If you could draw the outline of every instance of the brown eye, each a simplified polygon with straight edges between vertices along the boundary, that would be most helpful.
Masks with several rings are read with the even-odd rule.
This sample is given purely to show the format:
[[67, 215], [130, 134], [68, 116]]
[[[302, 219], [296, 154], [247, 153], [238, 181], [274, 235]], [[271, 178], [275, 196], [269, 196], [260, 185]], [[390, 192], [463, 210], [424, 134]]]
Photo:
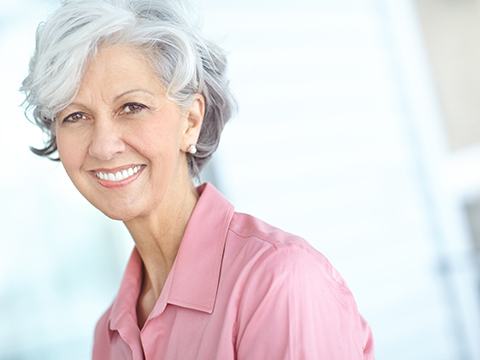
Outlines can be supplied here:
[[80, 112], [76, 112], [69, 115], [63, 119], [62, 123], [74, 123], [80, 120], [82, 120], [86, 118], [86, 116], [85, 114]]
[[123, 112], [126, 114], [131, 114], [139, 112], [144, 109], [146, 108], [146, 106], [142, 104], [136, 103], [128, 103], [123, 106]]

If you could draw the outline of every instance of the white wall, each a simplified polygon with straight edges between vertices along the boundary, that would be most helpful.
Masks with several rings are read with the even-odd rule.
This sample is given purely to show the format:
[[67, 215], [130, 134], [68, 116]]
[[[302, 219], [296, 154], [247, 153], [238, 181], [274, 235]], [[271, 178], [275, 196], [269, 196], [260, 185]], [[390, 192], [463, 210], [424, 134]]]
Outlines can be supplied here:
[[221, 40], [230, 51], [232, 82], [240, 104], [240, 113], [226, 129], [217, 164], [223, 174], [222, 183], [239, 209], [259, 216], [287, 230], [302, 235], [328, 256], [344, 276], [356, 295], [360, 309], [372, 325], [379, 359], [479, 359], [478, 296], [474, 287], [477, 275], [470, 261], [471, 253], [459, 203], [444, 182], [444, 165], [449, 159], [438, 105], [433, 88], [416, 17], [409, 1], [328, 1], [284, 3], [272, 2], [213, 5], [205, 23], [212, 36]]

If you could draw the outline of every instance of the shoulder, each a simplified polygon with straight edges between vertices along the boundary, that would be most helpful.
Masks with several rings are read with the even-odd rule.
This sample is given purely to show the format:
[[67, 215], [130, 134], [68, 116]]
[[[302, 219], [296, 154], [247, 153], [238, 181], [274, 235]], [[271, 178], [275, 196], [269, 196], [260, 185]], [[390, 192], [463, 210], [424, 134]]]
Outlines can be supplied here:
[[234, 242], [242, 258], [247, 262], [250, 274], [249, 281], [254, 283], [256, 279], [270, 279], [283, 280], [287, 278], [291, 280], [312, 281], [318, 286], [322, 285], [334, 288], [340, 291], [348, 291], [345, 281], [324, 255], [303, 238], [278, 228], [252, 215], [240, 213], [234, 213], [229, 229], [229, 241]]
[[102, 346], [109, 338], [109, 321], [112, 305], [110, 305], [101, 315], [97, 321], [95, 325], [94, 332], [94, 349]]

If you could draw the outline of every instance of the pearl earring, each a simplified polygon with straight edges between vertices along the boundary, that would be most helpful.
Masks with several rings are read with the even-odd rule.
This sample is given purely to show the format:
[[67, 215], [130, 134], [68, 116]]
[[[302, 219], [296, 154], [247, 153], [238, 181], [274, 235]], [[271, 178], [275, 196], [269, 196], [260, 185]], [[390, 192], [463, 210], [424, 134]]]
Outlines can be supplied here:
[[197, 149], [195, 144], [192, 144], [188, 147], [187, 152], [193, 155], [194, 154], [197, 152]]

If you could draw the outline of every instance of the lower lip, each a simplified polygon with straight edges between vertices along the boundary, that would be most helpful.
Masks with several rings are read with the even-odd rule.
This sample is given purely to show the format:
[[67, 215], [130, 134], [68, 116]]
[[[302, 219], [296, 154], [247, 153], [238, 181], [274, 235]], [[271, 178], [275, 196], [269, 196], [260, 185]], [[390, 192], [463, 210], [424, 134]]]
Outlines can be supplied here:
[[99, 178], [94, 174], [92, 175], [95, 177], [99, 184], [106, 188], [116, 188], [123, 187], [127, 185], [136, 180], [143, 171], [145, 166], [141, 166], [140, 170], [135, 174], [130, 177], [120, 181], [115, 181], [103, 180]]

